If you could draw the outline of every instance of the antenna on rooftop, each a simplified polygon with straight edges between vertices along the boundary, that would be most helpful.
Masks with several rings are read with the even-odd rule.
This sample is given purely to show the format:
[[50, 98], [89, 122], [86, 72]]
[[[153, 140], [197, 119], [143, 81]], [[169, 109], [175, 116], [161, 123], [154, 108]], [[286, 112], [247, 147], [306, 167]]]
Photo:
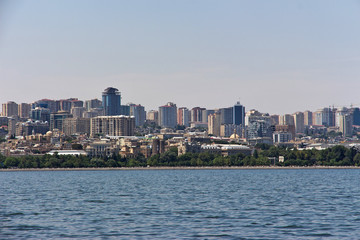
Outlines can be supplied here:
[[240, 104], [241, 100], [240, 102], [241, 98], [239, 96], [238, 99], [237, 104]]

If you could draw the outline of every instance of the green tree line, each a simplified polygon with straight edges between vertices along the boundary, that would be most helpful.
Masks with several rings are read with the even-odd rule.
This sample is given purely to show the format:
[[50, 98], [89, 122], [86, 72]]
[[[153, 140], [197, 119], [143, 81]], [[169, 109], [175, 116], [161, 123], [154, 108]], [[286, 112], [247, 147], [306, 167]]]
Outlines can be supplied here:
[[59, 154], [36, 156], [32, 155], [16, 157], [12, 156], [6, 157], [0, 154], [0, 168], [90, 168], [95, 167], [99, 168], [106, 167], [135, 167], [158, 166], [231, 166], [268, 166], [274, 164], [273, 158], [278, 159], [281, 155], [286, 160], [282, 163], [275, 161], [275, 165], [280, 166], [360, 166], [360, 152], [354, 148], [346, 148], [342, 146], [337, 146], [323, 150], [306, 150], [288, 149], [279, 147], [264, 145], [258, 145], [251, 157], [240, 153], [232, 156], [223, 156], [204, 152], [202, 153], [188, 153], [178, 156], [177, 148], [172, 148], [167, 152], [146, 158], [141, 154], [133, 158], [128, 158], [115, 155], [111, 157], [99, 158], [91, 158], [84, 156], [58, 155]]

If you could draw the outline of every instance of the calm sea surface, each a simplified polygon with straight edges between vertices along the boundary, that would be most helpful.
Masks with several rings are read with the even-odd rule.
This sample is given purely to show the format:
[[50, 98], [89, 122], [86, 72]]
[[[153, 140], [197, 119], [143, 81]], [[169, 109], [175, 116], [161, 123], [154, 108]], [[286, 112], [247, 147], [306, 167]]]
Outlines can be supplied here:
[[0, 172], [0, 239], [48, 239], [67, 238], [90, 239], [275, 239], [360, 239], [360, 169], [341, 169], [277, 170], [174, 170], [122, 171], [68, 171], [10, 172]]

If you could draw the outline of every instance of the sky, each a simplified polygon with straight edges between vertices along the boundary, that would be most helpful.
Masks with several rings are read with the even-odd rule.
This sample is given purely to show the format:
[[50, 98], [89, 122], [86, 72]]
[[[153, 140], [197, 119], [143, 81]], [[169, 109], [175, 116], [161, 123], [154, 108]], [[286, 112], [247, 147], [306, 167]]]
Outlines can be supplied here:
[[99, 1], [89, 0], [0, 0], [0, 104], [9, 101], [30, 103], [43, 98], [55, 99], [76, 98], [87, 100], [95, 98], [101, 99], [101, 92], [109, 86], [118, 88], [122, 96], [122, 104], [131, 103], [142, 104], [148, 111], [172, 101], [179, 107], [205, 107], [210, 109], [233, 106], [239, 100], [248, 110], [253, 109], [272, 114], [282, 114], [317, 109], [330, 106], [360, 106], [360, 1], [354, 0], [337, 1], [327, 0], [271, 0], [172, 0], [134, 0], [130, 1], [114, 0]]

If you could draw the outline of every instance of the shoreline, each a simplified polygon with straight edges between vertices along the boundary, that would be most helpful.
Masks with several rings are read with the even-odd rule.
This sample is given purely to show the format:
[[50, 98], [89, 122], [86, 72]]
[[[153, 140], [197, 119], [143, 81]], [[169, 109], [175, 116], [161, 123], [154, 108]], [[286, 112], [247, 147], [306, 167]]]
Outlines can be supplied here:
[[296, 169], [360, 169], [360, 166], [287, 166], [283, 167], [279, 166], [232, 166], [228, 167], [224, 166], [223, 167], [219, 166], [219, 167], [215, 166], [203, 167], [192, 167], [181, 166], [177, 167], [131, 167], [111, 168], [107, 167], [101, 168], [18, 168], [0, 169], [0, 172], [8, 172], [31, 171], [123, 171], [146, 170], [257, 170], [262, 169], [266, 170], [279, 169], [285, 170]]

